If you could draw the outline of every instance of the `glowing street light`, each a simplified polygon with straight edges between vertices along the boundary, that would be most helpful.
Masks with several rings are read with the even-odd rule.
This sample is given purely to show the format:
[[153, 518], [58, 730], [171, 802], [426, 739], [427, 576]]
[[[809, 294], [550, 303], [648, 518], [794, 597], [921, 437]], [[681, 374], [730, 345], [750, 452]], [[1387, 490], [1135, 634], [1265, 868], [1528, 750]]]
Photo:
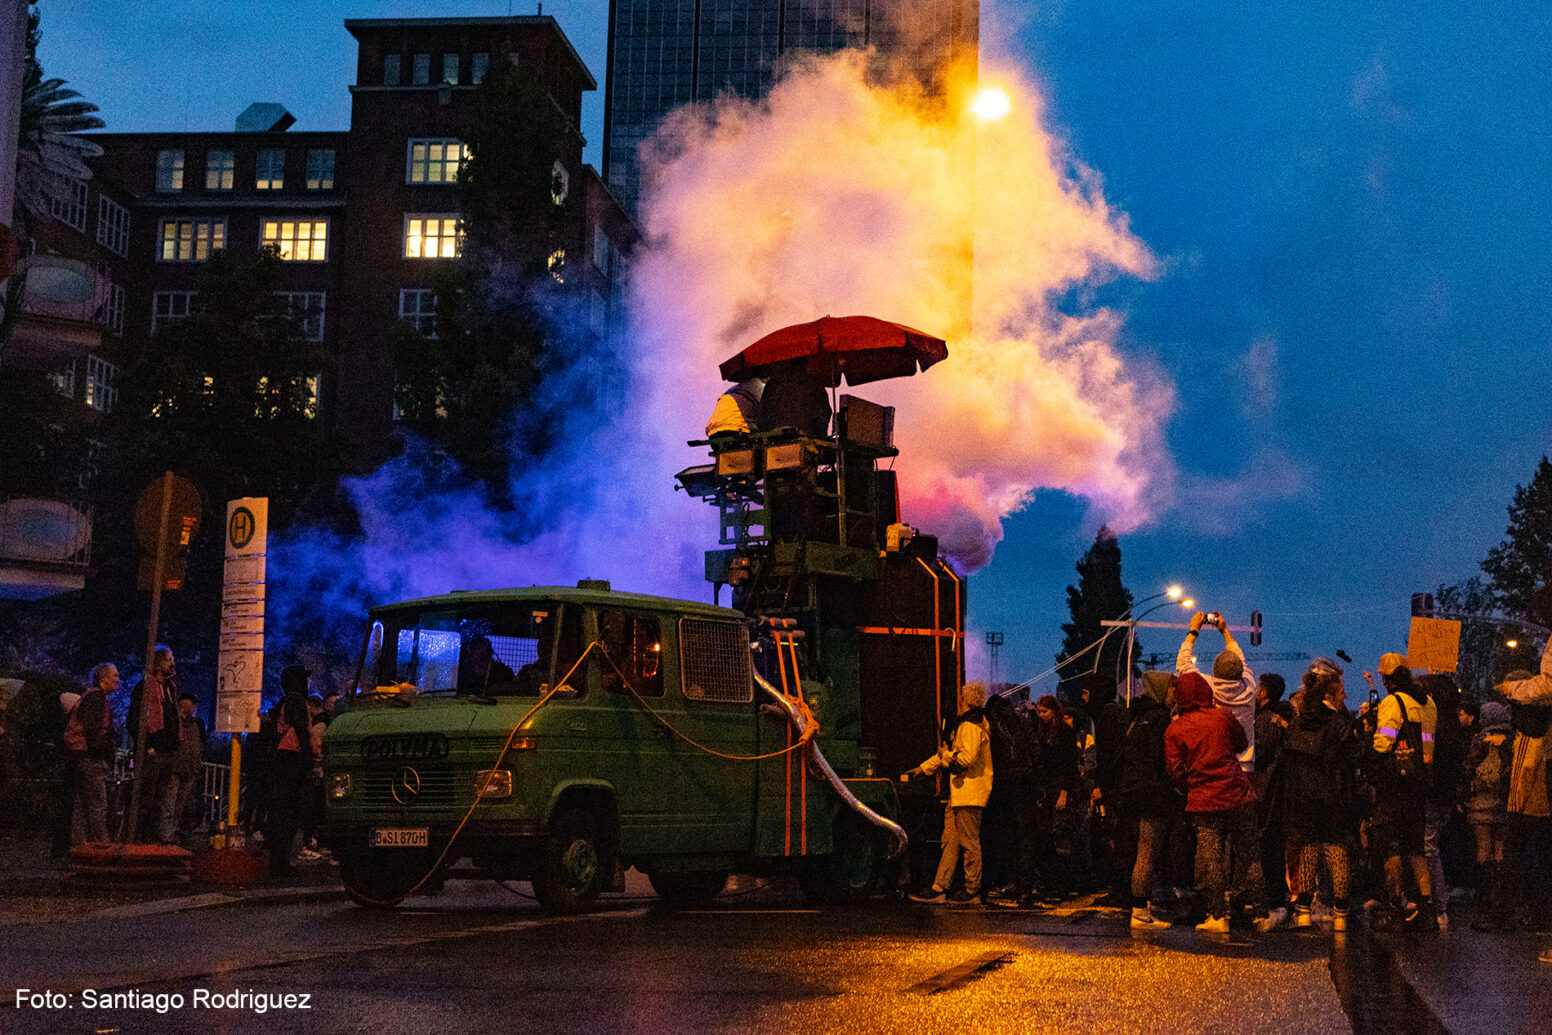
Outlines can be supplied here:
[[1505, 645], [1510, 649], [1516, 649], [1519, 645], [1519, 641], [1516, 639], [1507, 639]]
[[995, 121], [1005, 117], [1010, 113], [1012, 105], [1011, 99], [1006, 91], [1000, 87], [988, 86], [977, 90], [969, 109], [975, 117], [984, 122]]

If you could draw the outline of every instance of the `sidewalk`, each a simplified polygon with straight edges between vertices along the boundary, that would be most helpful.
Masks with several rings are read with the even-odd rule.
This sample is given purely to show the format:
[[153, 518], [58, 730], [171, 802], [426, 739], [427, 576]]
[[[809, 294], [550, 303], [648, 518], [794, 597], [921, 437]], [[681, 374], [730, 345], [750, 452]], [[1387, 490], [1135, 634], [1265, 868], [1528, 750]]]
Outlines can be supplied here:
[[197, 881], [166, 888], [129, 888], [121, 890], [88, 890], [71, 885], [67, 861], [49, 859], [50, 835], [0, 830], [0, 927], [26, 923], [65, 922], [91, 917], [130, 916], [254, 902], [266, 903], [343, 894], [335, 864], [328, 862], [296, 862], [292, 875], [251, 886], [216, 885]]

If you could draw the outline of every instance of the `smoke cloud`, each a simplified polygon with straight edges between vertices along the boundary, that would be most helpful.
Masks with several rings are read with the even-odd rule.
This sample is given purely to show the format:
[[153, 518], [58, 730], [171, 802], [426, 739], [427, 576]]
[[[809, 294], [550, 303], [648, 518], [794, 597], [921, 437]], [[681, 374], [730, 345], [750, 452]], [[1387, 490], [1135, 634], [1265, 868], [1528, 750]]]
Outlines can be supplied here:
[[1153, 276], [1158, 264], [1101, 195], [1097, 176], [1074, 161], [1042, 125], [1038, 93], [1012, 75], [993, 75], [1013, 103], [1005, 117], [982, 121], [970, 114], [972, 78], [951, 76], [946, 97], [926, 97], [917, 87], [869, 84], [866, 55], [850, 51], [793, 68], [759, 103], [731, 98], [678, 111], [648, 146], [643, 221], [647, 247], [634, 266], [631, 295], [640, 355], [638, 382], [658, 420], [678, 429], [667, 441], [698, 437], [704, 409], [721, 389], [717, 364], [769, 330], [823, 316], [865, 313], [913, 326], [948, 339], [951, 358], [917, 377], [864, 386], [857, 394], [896, 406], [904, 519], [939, 535], [945, 550], [968, 570], [987, 564], [1001, 535], [1000, 521], [1045, 487], [1085, 496], [1109, 524], [1125, 532], [1155, 515], [1172, 467], [1160, 431], [1175, 402], [1167, 380], [1116, 353], [1121, 321], [1102, 307], [1069, 313], [1072, 299], [1117, 276]]

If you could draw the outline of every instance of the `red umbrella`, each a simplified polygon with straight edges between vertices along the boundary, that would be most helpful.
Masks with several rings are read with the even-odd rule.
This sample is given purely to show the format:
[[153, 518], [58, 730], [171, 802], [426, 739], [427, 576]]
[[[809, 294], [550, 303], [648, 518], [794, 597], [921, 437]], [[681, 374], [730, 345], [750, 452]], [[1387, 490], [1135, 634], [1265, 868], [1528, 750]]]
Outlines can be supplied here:
[[809, 375], [831, 388], [838, 386], [843, 375], [851, 386], [894, 377], [910, 376], [947, 357], [946, 343], [941, 339], [903, 325], [868, 316], [856, 315], [836, 318], [828, 316], [812, 322], [789, 326], [768, 334], [720, 365], [721, 376], [727, 381], [741, 381], [753, 377], [766, 377], [785, 364], [802, 361]]

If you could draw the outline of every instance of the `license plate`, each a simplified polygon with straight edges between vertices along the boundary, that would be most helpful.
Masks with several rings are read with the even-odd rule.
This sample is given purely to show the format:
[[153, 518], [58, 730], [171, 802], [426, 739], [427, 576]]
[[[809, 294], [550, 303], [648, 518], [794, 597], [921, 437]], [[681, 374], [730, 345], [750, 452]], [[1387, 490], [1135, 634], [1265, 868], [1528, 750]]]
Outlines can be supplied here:
[[428, 847], [428, 828], [403, 829], [399, 828], [378, 828], [371, 831], [369, 843], [370, 847]]

